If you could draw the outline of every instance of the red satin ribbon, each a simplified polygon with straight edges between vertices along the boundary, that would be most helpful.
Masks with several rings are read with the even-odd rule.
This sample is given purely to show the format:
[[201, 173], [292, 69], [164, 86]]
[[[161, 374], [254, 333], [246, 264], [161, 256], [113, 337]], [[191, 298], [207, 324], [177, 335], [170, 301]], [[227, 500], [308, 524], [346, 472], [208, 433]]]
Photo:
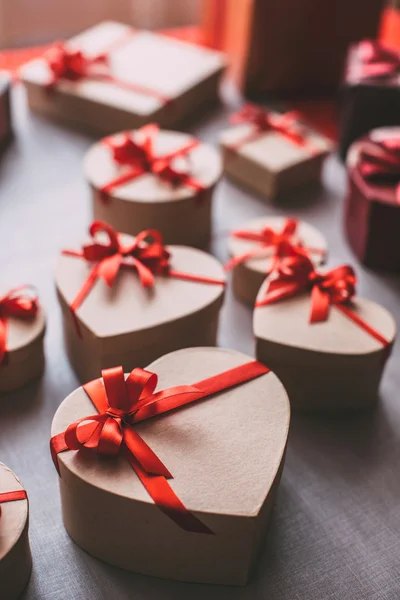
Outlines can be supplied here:
[[154, 154], [154, 142], [159, 130], [159, 126], [155, 124], [149, 124], [136, 131], [134, 137], [129, 133], [124, 134], [122, 141], [117, 141], [112, 137], [105, 138], [103, 142], [112, 152], [114, 162], [118, 164], [122, 170], [121, 174], [100, 188], [101, 198], [104, 202], [109, 199], [110, 193], [119, 186], [134, 180], [147, 173], [152, 174], [173, 187], [186, 186], [190, 187], [199, 193], [205, 189], [204, 185], [192, 177], [188, 171], [177, 169], [174, 165], [174, 160], [180, 157], [188, 157], [189, 152], [200, 144], [199, 140], [193, 140], [171, 153], [159, 156]]
[[0, 517], [2, 512], [1, 509], [1, 504], [21, 500], [27, 499], [27, 495], [25, 490], [15, 490], [17, 491], [6, 492], [0, 493]]
[[383, 45], [376, 41], [370, 40], [365, 40], [356, 45], [356, 50], [358, 54], [358, 61], [349, 65], [347, 75], [351, 79], [355, 78], [358, 79], [382, 78], [394, 76], [400, 72], [400, 53], [393, 50]]
[[171, 411], [258, 377], [269, 372], [269, 369], [257, 361], [253, 361], [191, 385], [182, 385], [155, 392], [157, 384], [157, 375], [140, 368], [134, 369], [125, 381], [122, 366], [102, 371], [103, 380], [98, 379], [82, 386], [99, 413], [79, 419], [71, 424], [65, 431], [51, 438], [50, 447], [55, 466], [60, 474], [57, 456], [60, 452], [88, 448], [103, 456], [115, 457], [122, 452], [157, 506], [178, 525], [186, 531], [209, 534], [213, 532], [193, 514], [188, 511], [176, 495], [167, 480], [173, 477], [165, 465], [133, 428], [135, 424]]
[[357, 167], [360, 174], [364, 179], [374, 184], [395, 187], [395, 201], [400, 204], [400, 137], [375, 142], [371, 140], [367, 141], [361, 145], [361, 148]]
[[296, 145], [306, 148], [313, 154], [318, 150], [310, 141], [306, 130], [300, 125], [301, 114], [297, 111], [292, 111], [281, 114], [272, 113], [252, 104], [245, 104], [241, 110], [230, 117], [230, 122], [237, 124], [246, 123], [252, 125], [252, 131], [234, 144], [229, 145], [230, 150], [236, 151], [246, 144], [261, 137], [266, 133], [271, 131], [279, 133]]
[[328, 318], [332, 304], [365, 331], [386, 347], [392, 344], [356, 314], [351, 308], [350, 303], [355, 294], [356, 288], [356, 276], [353, 268], [348, 265], [343, 265], [323, 274], [317, 273], [308, 257], [298, 255], [282, 259], [278, 268], [277, 275], [269, 284], [264, 298], [256, 302], [256, 307], [261, 307], [296, 295], [307, 290], [311, 290], [311, 309], [309, 319], [310, 323], [325, 322]]
[[236, 238], [259, 243], [260, 247], [256, 247], [242, 254], [232, 258], [224, 267], [227, 272], [249, 259], [258, 257], [263, 258], [266, 250], [273, 250], [272, 258], [272, 264], [267, 274], [270, 274], [277, 267], [279, 260], [283, 257], [292, 255], [302, 251], [305, 255], [314, 254], [325, 255], [325, 250], [316, 248], [304, 247], [298, 236], [298, 220], [289, 217], [285, 222], [281, 231], [276, 231], [270, 227], [265, 227], [261, 232], [246, 230], [241, 230], [233, 231], [231, 235]]
[[[62, 254], [83, 259], [90, 263], [94, 263], [83, 285], [70, 305], [70, 309], [73, 316], [76, 332], [81, 336], [79, 324], [76, 316], [76, 312], [91, 290], [98, 279], [103, 279], [110, 289], [114, 284], [121, 267], [127, 267], [136, 270], [142, 286], [146, 288], [155, 285], [155, 275], [161, 275], [196, 282], [208, 284], [225, 285], [224, 281], [219, 279], [177, 271], [172, 269], [169, 262], [170, 254], [163, 244], [162, 237], [158, 230], [145, 230], [140, 233], [128, 245], [123, 245], [120, 241], [120, 235], [109, 225], [100, 221], [94, 221], [90, 227], [89, 232], [93, 239], [92, 243], [85, 245], [81, 251], [62, 250]], [[100, 242], [95, 238], [100, 232], [107, 236], [108, 241]]]
[[7, 348], [7, 340], [8, 318], [12, 317], [26, 319], [31, 319], [35, 317], [38, 311], [38, 299], [35, 292], [33, 292], [31, 287], [24, 285], [10, 290], [7, 294], [0, 298], [0, 365], [6, 365], [8, 353]]
[[[108, 65], [108, 56], [109, 52], [115, 49], [115, 42], [104, 52], [94, 56], [87, 56], [83, 51], [70, 49], [60, 41], [44, 53], [43, 58], [46, 61], [51, 72], [51, 77], [46, 86], [51, 91], [61, 80], [78, 81], [88, 79], [101, 81], [112, 84], [129, 91], [156, 98], [165, 104], [171, 103], [171, 99], [167, 96], [151, 88], [131, 82], [122, 80], [113, 76]], [[126, 41], [125, 35], [118, 44], [119, 46]]]

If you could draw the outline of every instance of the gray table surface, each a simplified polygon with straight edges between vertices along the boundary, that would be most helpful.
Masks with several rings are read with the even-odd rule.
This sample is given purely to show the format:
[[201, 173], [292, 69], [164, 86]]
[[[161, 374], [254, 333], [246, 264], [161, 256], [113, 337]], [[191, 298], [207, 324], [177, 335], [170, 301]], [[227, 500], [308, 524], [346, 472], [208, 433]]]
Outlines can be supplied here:
[[[30, 535], [34, 564], [31, 581], [23, 600], [195, 599], [342, 600], [395, 600], [400, 597], [400, 463], [399, 344], [395, 347], [384, 376], [379, 407], [370, 413], [342, 418], [328, 418], [293, 415], [286, 464], [271, 522], [254, 577], [248, 587], [240, 588], [177, 583], [128, 573], [99, 562], [80, 550], [69, 538], [62, 525], [57, 476], [47, 449], [51, 420], [60, 402], [78, 385], [68, 363], [62, 341], [61, 318], [53, 281], [54, 261], [61, 248], [79, 246], [91, 221], [89, 192], [82, 173], [82, 155], [94, 139], [27, 113], [22, 90], [14, 92], [17, 137], [0, 162], [0, 282], [4, 288], [27, 281], [37, 285], [49, 318], [45, 344], [47, 363], [44, 378], [37, 384], [0, 400], [0, 458], [20, 476], [30, 496]], [[302, 218], [322, 229], [330, 245], [330, 264], [354, 260], [342, 235], [342, 214], [345, 174], [335, 156], [328, 159], [324, 172], [324, 186], [295, 193], [278, 206], [266, 205], [254, 196], [223, 180], [215, 195], [213, 252], [222, 262], [227, 259], [225, 232], [253, 217], [281, 213]], [[229, 290], [221, 316], [219, 345], [254, 354], [250, 309], [235, 301]], [[358, 266], [360, 294], [380, 302], [399, 317], [400, 278], [374, 273]], [[200, 121], [191, 131], [207, 142], [216, 143], [219, 129], [225, 126], [228, 109], [225, 105]]]

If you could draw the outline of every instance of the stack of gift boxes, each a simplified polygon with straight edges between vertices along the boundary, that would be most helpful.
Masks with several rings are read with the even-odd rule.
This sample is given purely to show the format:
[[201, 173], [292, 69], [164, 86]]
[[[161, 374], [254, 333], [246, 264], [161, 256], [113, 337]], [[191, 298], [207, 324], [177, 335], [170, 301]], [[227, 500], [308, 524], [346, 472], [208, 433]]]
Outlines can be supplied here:
[[[333, 148], [331, 142], [304, 124], [297, 112], [276, 113], [248, 104], [230, 118], [231, 124], [220, 135], [220, 152], [192, 136], [172, 129], [215, 103], [226, 60], [220, 53], [113, 23], [100, 24], [63, 45], [58, 44], [20, 71], [31, 109], [106, 135], [89, 149], [83, 161], [85, 176], [90, 187], [94, 220], [81, 247], [61, 249], [54, 273], [69, 359], [83, 385], [64, 399], [55, 415], [51, 435], [51, 452], [59, 477], [65, 527], [78, 545], [102, 561], [141, 573], [180, 580], [245, 585], [261, 543], [282, 472], [291, 410], [333, 411], [366, 408], [376, 403], [380, 381], [397, 331], [393, 318], [382, 306], [358, 296], [356, 271], [349, 265], [326, 266], [330, 249], [322, 233], [305, 221], [277, 216], [250, 220], [231, 233], [227, 242], [230, 258], [224, 266], [204, 250], [210, 242], [213, 193], [223, 173], [268, 200], [319, 180], [323, 161]], [[400, 128], [370, 129], [396, 124], [399, 56], [365, 41], [351, 50], [341, 95], [342, 119], [341, 154], [347, 156], [349, 186], [346, 210], [346, 231], [357, 256], [369, 265], [399, 268], [400, 255], [396, 234], [400, 208]], [[43, 343], [46, 319], [35, 289], [25, 285], [6, 292], [0, 299], [0, 393], [11, 392], [41, 375], [44, 366]], [[29, 578], [31, 562], [27, 534], [28, 498], [13, 473], [0, 465], [0, 528], [6, 539], [0, 550], [0, 598], [16, 599]], [[219, 315], [229, 281], [238, 300], [252, 306], [257, 360], [234, 351], [216, 348]]]

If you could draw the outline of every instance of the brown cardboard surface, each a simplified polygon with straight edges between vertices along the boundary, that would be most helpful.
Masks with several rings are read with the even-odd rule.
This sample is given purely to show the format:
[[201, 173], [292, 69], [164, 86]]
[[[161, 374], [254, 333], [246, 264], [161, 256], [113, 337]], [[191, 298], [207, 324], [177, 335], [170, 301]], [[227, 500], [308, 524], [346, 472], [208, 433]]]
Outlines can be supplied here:
[[308, 147], [297, 145], [284, 136], [275, 131], [263, 132], [258, 138], [244, 144], [237, 150], [233, 151], [228, 147], [238, 143], [254, 130], [252, 125], [243, 124], [227, 129], [220, 134], [220, 144], [222, 149], [225, 172], [237, 181], [255, 190], [263, 196], [271, 199], [283, 192], [287, 191], [300, 185], [319, 181], [321, 168], [323, 160], [332, 148], [332, 143], [326, 138], [307, 128], [310, 143], [313, 148], [319, 148], [320, 152], [312, 153]]
[[43, 340], [45, 331], [45, 315], [43, 309], [39, 308], [37, 315], [32, 319], [24, 319], [11, 317], [7, 319], [8, 326], [7, 331], [7, 347], [9, 352], [7, 364], [0, 365], [0, 393], [5, 393], [23, 386], [41, 375], [44, 367]]
[[[160, 356], [158, 348], [165, 352], [187, 345], [186, 338], [191, 331], [190, 344], [198, 344], [209, 338], [207, 327], [216, 321], [224, 297], [224, 286], [194, 282], [166, 276], [156, 276], [155, 286], [150, 289], [143, 288], [134, 269], [122, 268], [111, 290], [103, 280], [98, 280], [76, 313], [81, 326], [82, 338], [78, 338], [76, 331], [71, 332], [77, 337], [76, 343], [82, 346], [82, 360], [89, 364], [94, 360], [97, 366], [99, 358], [103, 367], [113, 365], [117, 356], [123, 365], [135, 366], [135, 361], [143, 362], [140, 354], [153, 358]], [[56, 282], [66, 327], [73, 327], [69, 306], [87, 277], [90, 267], [83, 259], [60, 255], [56, 267]], [[178, 271], [224, 280], [225, 276], [221, 265], [214, 257], [199, 250], [182, 246], [170, 246], [171, 258], [171, 268]], [[127, 242], [131, 237], [123, 236]]]
[[[280, 474], [289, 426], [289, 406], [284, 388], [272, 372], [259, 378], [157, 419], [150, 420], [137, 426], [138, 432], [173, 473], [172, 487], [186, 507], [211, 527], [216, 535], [190, 534], [183, 531], [155, 506], [130, 466], [123, 458], [107, 461], [99, 459], [96, 454], [68, 452], [59, 455], [64, 520], [68, 531], [78, 544], [99, 558], [128, 569], [160, 576], [187, 580], [239, 584], [245, 583], [261, 530], [265, 529], [265, 521], [272, 501], [271, 490]], [[234, 351], [211, 348], [192, 348], [165, 355], [147, 368], [159, 376], [158, 390], [175, 385], [193, 383], [244, 363], [253, 359]], [[64, 400], [53, 419], [52, 435], [61, 432], [74, 420], [93, 413], [93, 405], [80, 387]], [[90, 510], [91, 518], [82, 531], [79, 526]]]
[[[99, 188], [108, 183], [124, 172], [124, 168], [113, 161], [110, 149], [100, 142], [93, 145], [86, 154], [84, 162], [84, 173], [93, 190], [93, 208], [95, 218], [110, 223], [116, 230], [135, 235], [144, 229], [153, 228], [158, 229], [163, 235], [166, 242], [199, 246], [205, 246], [209, 240], [211, 225], [211, 200], [214, 187], [221, 176], [222, 169], [220, 156], [212, 147], [202, 144], [190, 151], [187, 158], [178, 158], [172, 163], [175, 168], [181, 168], [188, 172], [192, 178], [205, 187], [200, 196], [196, 190], [186, 185], [175, 187], [152, 174], [147, 173], [125, 184], [115, 188], [107, 201], [102, 200], [99, 193]], [[182, 147], [192, 140], [192, 136], [182, 133], [162, 130], [154, 138], [154, 154], [161, 157]], [[132, 132], [133, 137], [141, 138], [139, 133]], [[119, 134], [114, 137], [118, 142]]]
[[[364, 408], [375, 403], [388, 349], [333, 306], [326, 322], [309, 324], [310, 295], [306, 293], [286, 299], [276, 303], [255, 309], [253, 319], [253, 328], [256, 339], [256, 354], [259, 360], [271, 366], [283, 382], [288, 392], [293, 408], [309, 410], [335, 410]], [[386, 309], [371, 301], [357, 297], [352, 304], [353, 311], [386, 338], [389, 342], [393, 342], [396, 332], [396, 325], [392, 316]], [[262, 298], [267, 285], [266, 281], [261, 288], [257, 298]]]
[[[234, 268], [232, 278], [235, 295], [243, 301], [249, 304], [254, 304], [258, 292], [271, 265], [271, 257], [273, 253], [273, 248], [268, 248], [254, 258], [248, 259]], [[298, 239], [305, 247], [323, 249], [324, 254], [309, 254], [316, 267], [326, 261], [327, 254], [327, 243], [321, 232], [311, 225], [303, 221], [299, 221], [298, 228]], [[239, 229], [249, 231], [260, 232], [266, 227], [270, 227], [275, 231], [281, 231], [288, 218], [287, 217], [263, 217], [244, 223]], [[231, 235], [228, 242], [229, 253], [231, 257], [237, 257], [256, 248], [261, 248], [262, 244], [252, 241], [237, 238]]]
[[[31, 557], [28, 536], [28, 500], [19, 500], [1, 504], [0, 527], [0, 600], [17, 600], [29, 581], [31, 570]], [[0, 493], [24, 489], [13, 472], [0, 462]]]
[[[84, 125], [85, 119], [75, 110], [85, 106], [90, 107], [91, 117], [89, 125], [105, 132], [136, 126], [152, 120], [173, 124], [180, 120], [202, 104], [206, 104], [216, 99], [218, 79], [225, 67], [225, 60], [222, 54], [184, 42], [148, 32], [136, 30], [131, 37], [127, 37], [131, 30], [128, 26], [111, 21], [100, 23], [68, 41], [69, 48], [80, 49], [90, 57], [108, 50], [109, 46], [125, 37], [126, 41], [111, 52], [109, 60], [113, 77], [153, 89], [175, 101], [168, 107], [158, 98], [128, 90], [106, 82], [87, 79], [76, 82], [62, 81], [57, 84], [56, 99], [45, 95], [43, 89], [49, 79], [49, 70], [45, 61], [39, 57], [23, 67], [21, 75], [27, 87], [30, 103], [32, 107], [55, 116], [73, 120]], [[194, 89], [198, 95], [198, 104], [194, 107], [192, 93]], [[111, 123], [101, 121], [106, 116], [111, 118]], [[69, 102], [69, 98], [75, 98], [77, 102]]]

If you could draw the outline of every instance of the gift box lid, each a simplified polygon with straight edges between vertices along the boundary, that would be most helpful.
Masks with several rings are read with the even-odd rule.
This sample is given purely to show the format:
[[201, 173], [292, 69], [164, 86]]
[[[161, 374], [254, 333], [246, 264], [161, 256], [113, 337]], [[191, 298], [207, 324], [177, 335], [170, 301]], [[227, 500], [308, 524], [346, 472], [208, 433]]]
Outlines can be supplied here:
[[[75, 312], [82, 329], [83, 336], [95, 337], [101, 354], [108, 355], [128, 349], [132, 350], [132, 343], [150, 345], [158, 343], [167, 335], [177, 335], [181, 330], [183, 334], [188, 323], [203, 323], [207, 319], [212, 320], [220, 309], [224, 295], [224, 285], [204, 283], [177, 278], [170, 276], [156, 275], [154, 287], [148, 288], [143, 287], [135, 270], [129, 267], [122, 267], [111, 289], [103, 280], [98, 279], [80, 307]], [[211, 255], [193, 248], [182, 246], [169, 246], [171, 268], [175, 271], [217, 279], [224, 283], [225, 277], [222, 265]], [[58, 292], [64, 306], [69, 306], [88, 277], [91, 266], [85, 260], [75, 257], [60, 255], [56, 265], [56, 283]], [[124, 244], [132, 240], [132, 236], [119, 235]]]
[[[173, 185], [150, 173], [145, 173], [128, 182], [117, 186], [112, 190], [111, 195], [120, 199], [146, 203], [157, 203], [182, 200], [195, 195], [198, 191], [189, 185]], [[184, 156], [175, 158], [171, 163], [174, 169], [188, 173], [191, 179], [197, 182], [206, 189], [216, 184], [222, 172], [221, 157], [211, 146], [201, 143]], [[84, 161], [84, 170], [87, 179], [94, 188], [99, 189], [112, 181], [120, 174], [127, 171], [126, 167], [121, 166], [113, 160], [112, 151], [101, 141], [92, 146], [86, 154]], [[181, 148], [194, 140], [193, 136], [184, 133], [161, 130], [152, 136], [154, 156], [164, 156]], [[142, 136], [139, 130], [117, 134], [111, 137], [112, 141], [116, 143], [123, 140], [124, 135], [128, 133], [136, 140], [140, 142]]]
[[[110, 49], [109, 63], [113, 77], [155, 90], [169, 99], [175, 99], [199, 83], [223, 71], [226, 65], [225, 57], [220, 53], [179, 40], [145, 31], [133, 30], [128, 26], [112, 21], [101, 23], [72, 38], [68, 43], [68, 48], [80, 50], [90, 57], [106, 52]], [[86, 78], [77, 82], [63, 80], [58, 82], [57, 88], [64, 93], [74, 95], [144, 116], [152, 114], [163, 105], [163, 100], [154, 96], [135, 92], [103, 81]], [[21, 70], [22, 80], [44, 87], [50, 80], [50, 70], [43, 57], [27, 63]]]
[[[198, 513], [210, 513], [251, 517], [257, 516], [276, 477], [284, 455], [290, 419], [290, 409], [286, 392], [276, 376], [269, 372], [259, 377], [167, 414], [135, 425], [135, 429], [173, 474], [170, 485], [188, 510]], [[148, 503], [152, 501], [126, 459], [121, 457], [108, 461], [101, 460], [96, 453], [67, 451], [57, 455], [62, 476], [67, 482], [73, 476], [88, 484], [120, 496]], [[177, 385], [191, 384], [249, 362], [249, 357], [235, 351], [215, 348], [191, 348], [171, 353], [154, 362], [146, 368], [159, 377], [158, 390]], [[93, 405], [82, 388], [78, 388], [63, 401], [55, 415], [52, 426], [52, 436], [60, 433], [75, 420], [94, 413]]]
[[[28, 520], [28, 503], [27, 498], [10, 502], [1, 503], [0, 526], [0, 560], [4, 558], [10, 552], [21, 536]], [[23, 487], [14, 473], [0, 461], [0, 494], [23, 490]]]

